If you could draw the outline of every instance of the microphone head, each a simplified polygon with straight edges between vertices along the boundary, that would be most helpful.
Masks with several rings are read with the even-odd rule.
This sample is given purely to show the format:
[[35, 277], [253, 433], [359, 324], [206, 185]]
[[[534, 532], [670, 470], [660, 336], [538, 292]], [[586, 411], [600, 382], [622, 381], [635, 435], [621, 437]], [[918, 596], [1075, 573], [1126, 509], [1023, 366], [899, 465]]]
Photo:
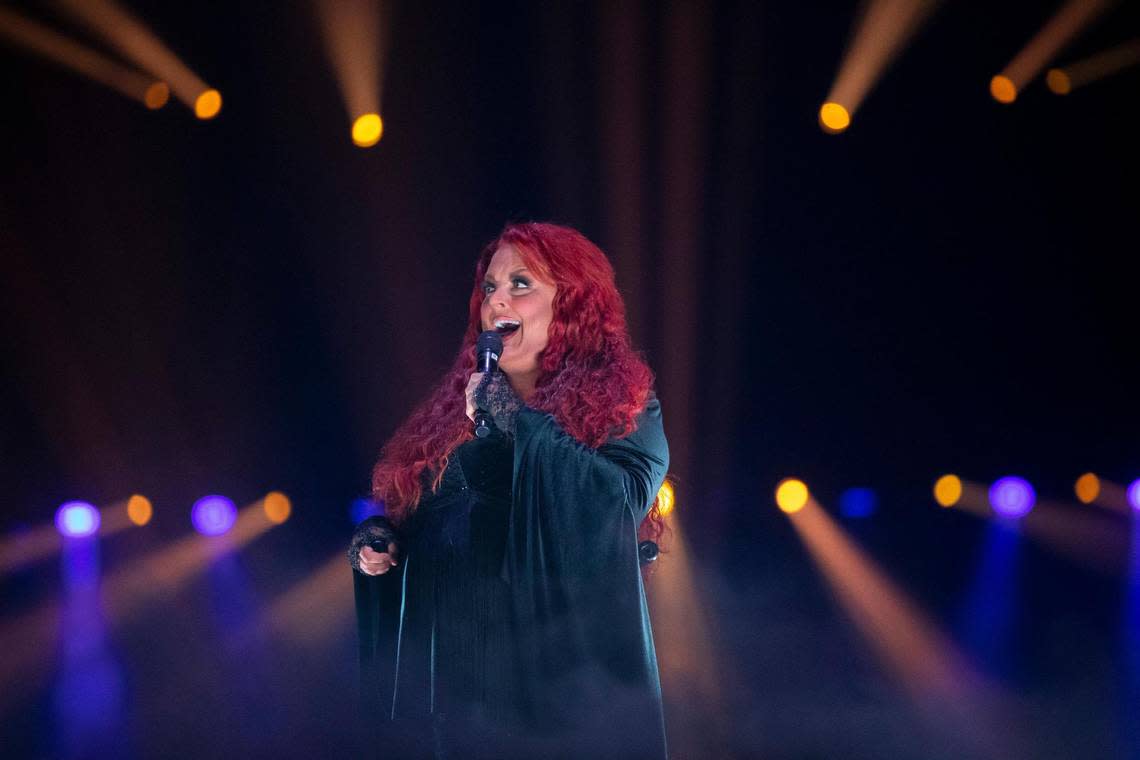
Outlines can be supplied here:
[[477, 339], [476, 346], [476, 355], [481, 354], [487, 351], [491, 352], [497, 356], [502, 354], [503, 346], [503, 341], [501, 336], [496, 330], [488, 330], [481, 332]]

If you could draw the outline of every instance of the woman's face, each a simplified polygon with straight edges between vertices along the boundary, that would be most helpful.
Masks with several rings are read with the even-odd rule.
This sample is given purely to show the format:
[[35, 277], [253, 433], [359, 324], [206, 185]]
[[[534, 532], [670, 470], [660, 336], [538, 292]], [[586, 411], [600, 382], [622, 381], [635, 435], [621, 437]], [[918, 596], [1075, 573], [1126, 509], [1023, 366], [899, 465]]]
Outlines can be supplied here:
[[547, 345], [548, 329], [553, 317], [552, 303], [557, 287], [553, 284], [539, 279], [536, 273], [529, 270], [516, 249], [510, 245], [504, 245], [496, 250], [488, 266], [483, 283], [484, 299], [481, 308], [482, 330], [496, 329], [502, 334], [504, 347], [499, 362], [499, 368], [511, 378], [537, 377], [540, 355]]

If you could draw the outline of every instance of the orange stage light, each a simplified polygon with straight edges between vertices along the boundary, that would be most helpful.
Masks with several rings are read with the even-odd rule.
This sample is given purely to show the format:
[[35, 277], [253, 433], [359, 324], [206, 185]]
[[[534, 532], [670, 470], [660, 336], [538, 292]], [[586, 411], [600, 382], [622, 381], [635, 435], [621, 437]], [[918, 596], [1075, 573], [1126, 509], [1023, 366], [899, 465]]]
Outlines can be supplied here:
[[[115, 90], [154, 109], [160, 108], [168, 98], [168, 90], [165, 84], [130, 69], [14, 11], [0, 7], [0, 39], [5, 39], [29, 51], [54, 62]], [[167, 96], [160, 97], [159, 93], [166, 90]]]
[[1140, 62], [1140, 38], [1126, 43], [1090, 57], [1063, 67], [1052, 69], [1047, 73], [1046, 82], [1051, 91], [1059, 95], [1069, 94], [1072, 90], [1098, 80], [1102, 79]]
[[958, 503], [962, 496], [963, 488], [961, 480], [955, 475], [948, 474], [941, 477], [936, 481], [933, 491], [936, 502], [941, 506], [947, 508], [951, 507]]
[[136, 525], [141, 526], [146, 525], [151, 519], [153, 515], [153, 507], [149, 499], [141, 495], [136, 494], [131, 496], [127, 503], [127, 513], [130, 521]]
[[[221, 106], [221, 97], [183, 62], [144, 24], [113, 0], [57, 0], [59, 7], [107, 41], [124, 57], [168, 84], [171, 91], [201, 119], [208, 119], [216, 116]], [[204, 105], [199, 105], [201, 98], [206, 98]]]
[[1069, 0], [990, 83], [990, 94], [1001, 103], [1012, 103], [1017, 98], [1017, 93], [1033, 80], [1048, 63], [1067, 44], [1089, 23], [1108, 7], [1110, 0]]
[[156, 82], [147, 88], [144, 98], [145, 105], [150, 109], [155, 110], [161, 108], [168, 102], [170, 94], [169, 86], [163, 82]]
[[275, 524], [280, 524], [285, 522], [289, 517], [291, 513], [291, 503], [288, 497], [284, 494], [278, 491], [274, 491], [267, 494], [263, 501], [263, 507], [265, 514], [269, 521]]
[[993, 98], [999, 102], [1006, 104], [1014, 102], [1018, 94], [1017, 87], [1009, 77], [1002, 75], [996, 75], [991, 79], [990, 86], [990, 92]]
[[201, 120], [208, 120], [213, 118], [220, 112], [222, 105], [222, 100], [221, 95], [216, 89], [208, 89], [200, 94], [195, 98], [194, 105], [195, 115]]
[[1069, 94], [1072, 89], [1071, 81], [1069, 76], [1064, 70], [1055, 68], [1049, 70], [1046, 75], [1046, 85], [1054, 94], [1063, 95]]
[[844, 131], [870, 90], [937, 6], [940, 0], [871, 0], [856, 23], [856, 29], [825, 103], [819, 114], [819, 122], [824, 131], [834, 134]]
[[834, 134], [844, 131], [850, 124], [851, 119], [847, 109], [838, 103], [828, 102], [821, 106], [819, 114], [819, 120], [822, 127], [825, 131]]
[[1079, 501], [1085, 504], [1089, 504], [1095, 501], [1101, 492], [1100, 479], [1092, 472], [1081, 475], [1077, 480], [1074, 487], [1075, 493]]

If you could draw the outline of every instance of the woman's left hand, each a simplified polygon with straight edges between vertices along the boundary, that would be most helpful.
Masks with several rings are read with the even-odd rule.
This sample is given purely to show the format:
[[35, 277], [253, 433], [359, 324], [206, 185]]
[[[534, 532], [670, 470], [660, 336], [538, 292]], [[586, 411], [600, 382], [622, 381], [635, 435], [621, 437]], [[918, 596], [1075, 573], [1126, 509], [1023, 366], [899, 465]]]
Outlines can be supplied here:
[[474, 414], [476, 410], [476, 406], [474, 397], [475, 391], [485, 374], [476, 372], [472, 374], [465, 391], [466, 397], [466, 416], [474, 422]]

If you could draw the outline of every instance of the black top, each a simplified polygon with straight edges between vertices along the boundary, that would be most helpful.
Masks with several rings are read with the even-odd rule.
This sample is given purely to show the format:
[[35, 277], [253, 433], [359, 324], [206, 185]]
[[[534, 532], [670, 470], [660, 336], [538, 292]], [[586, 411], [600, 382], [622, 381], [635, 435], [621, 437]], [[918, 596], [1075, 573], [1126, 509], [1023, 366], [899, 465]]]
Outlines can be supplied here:
[[631, 435], [591, 450], [566, 434], [552, 416], [523, 407], [517, 416], [513, 438], [495, 430], [490, 437], [467, 441], [452, 454], [438, 492], [428, 491], [400, 534], [401, 564], [382, 577], [355, 575], [361, 639], [363, 704], [370, 738], [381, 754], [407, 756], [613, 756], [664, 757], [665, 749], [658, 674], [637, 552], [637, 531], [666, 473], [668, 457], [657, 400], [650, 401]]

